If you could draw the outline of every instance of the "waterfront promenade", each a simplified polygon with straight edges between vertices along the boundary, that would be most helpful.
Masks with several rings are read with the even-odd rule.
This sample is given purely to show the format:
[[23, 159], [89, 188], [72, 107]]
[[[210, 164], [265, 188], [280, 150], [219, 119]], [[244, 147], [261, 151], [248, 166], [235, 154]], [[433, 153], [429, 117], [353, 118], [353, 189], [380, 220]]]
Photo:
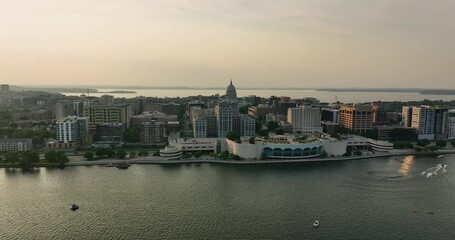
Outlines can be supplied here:
[[[161, 157], [156, 157], [138, 158], [122, 160], [114, 159], [106, 159], [94, 161], [71, 161], [66, 164], [66, 166], [79, 166], [100, 165], [104, 165], [112, 163], [117, 163], [121, 161], [127, 161], [132, 164], [176, 164], [199, 163], [207, 163], [230, 164], [244, 165], [261, 164], [288, 163], [315, 162], [345, 161], [350, 160], [359, 160], [372, 158], [389, 157], [409, 155], [415, 154], [414, 150], [396, 150], [389, 153], [376, 153], [374, 154], [370, 153], [366, 155], [359, 156], [339, 157], [316, 158], [300, 159], [286, 160], [282, 159], [266, 160], [222, 160], [210, 158], [206, 158], [194, 159], [169, 160]], [[455, 150], [440, 150], [437, 154], [455, 154]]]

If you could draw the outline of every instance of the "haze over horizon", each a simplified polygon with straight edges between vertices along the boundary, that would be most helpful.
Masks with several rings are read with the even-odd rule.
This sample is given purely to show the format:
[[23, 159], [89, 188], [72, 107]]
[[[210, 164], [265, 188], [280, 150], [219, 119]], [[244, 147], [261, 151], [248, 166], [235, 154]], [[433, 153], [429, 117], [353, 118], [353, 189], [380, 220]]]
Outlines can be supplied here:
[[273, 1], [269, 0], [231, 1], [196, 0], [191, 2], [180, 0], [159, 1], [155, 0], [88, 0], [72, 1], [50, 0], [19, 0], [3, 2], [0, 14], [0, 82], [16, 85], [116, 85], [213, 87], [226, 86], [231, 78], [237, 87], [287, 87], [394, 88], [454, 88], [455, 36], [455, 1], [441, 0], [436, 3], [420, 0], [347, 1], [325, 0], [318, 1], [300, 0]]

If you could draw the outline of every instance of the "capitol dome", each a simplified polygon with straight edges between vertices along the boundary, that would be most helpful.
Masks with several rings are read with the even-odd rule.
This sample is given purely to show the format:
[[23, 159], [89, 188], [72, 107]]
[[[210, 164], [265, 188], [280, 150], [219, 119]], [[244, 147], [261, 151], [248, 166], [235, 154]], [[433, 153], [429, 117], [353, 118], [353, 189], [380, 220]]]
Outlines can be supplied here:
[[226, 90], [226, 94], [225, 96], [227, 100], [237, 100], [237, 95], [235, 86], [232, 84], [232, 80], [231, 80], [229, 85]]

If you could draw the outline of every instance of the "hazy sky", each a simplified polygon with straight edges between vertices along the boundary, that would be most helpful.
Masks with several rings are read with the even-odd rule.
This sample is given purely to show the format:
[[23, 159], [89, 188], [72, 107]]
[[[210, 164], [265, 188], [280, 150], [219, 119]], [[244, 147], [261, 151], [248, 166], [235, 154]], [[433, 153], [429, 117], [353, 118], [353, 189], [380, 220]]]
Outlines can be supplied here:
[[455, 88], [455, 0], [447, 0], [225, 0], [0, 0], [0, 82], [20, 85], [29, 84], [63, 85], [94, 84], [168, 86], [225, 86], [232, 77], [237, 87], [265, 86], [332, 87], [412, 87]]

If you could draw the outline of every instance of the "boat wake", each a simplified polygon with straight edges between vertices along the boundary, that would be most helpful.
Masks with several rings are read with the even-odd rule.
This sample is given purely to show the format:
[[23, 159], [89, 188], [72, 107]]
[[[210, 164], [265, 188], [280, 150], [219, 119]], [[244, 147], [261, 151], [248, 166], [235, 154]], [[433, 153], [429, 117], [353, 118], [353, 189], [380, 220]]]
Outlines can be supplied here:
[[422, 172], [421, 175], [426, 177], [429, 178], [433, 176], [438, 174], [438, 172], [446, 173], [446, 169], [447, 165], [445, 164], [438, 164], [437, 166], [429, 168]]

